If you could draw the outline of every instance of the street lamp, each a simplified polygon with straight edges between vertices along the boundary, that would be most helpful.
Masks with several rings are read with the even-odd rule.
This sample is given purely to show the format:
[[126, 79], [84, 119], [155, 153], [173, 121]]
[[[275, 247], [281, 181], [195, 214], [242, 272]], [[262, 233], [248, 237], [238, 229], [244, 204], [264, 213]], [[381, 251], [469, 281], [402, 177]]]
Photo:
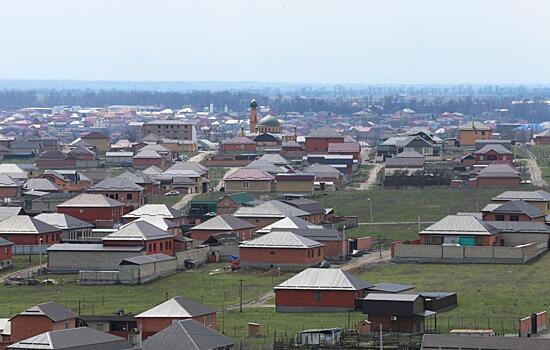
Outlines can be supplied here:
[[367, 200], [369, 203], [370, 209], [370, 213], [371, 223], [373, 223], [373, 211], [372, 202], [370, 198], [367, 198]]

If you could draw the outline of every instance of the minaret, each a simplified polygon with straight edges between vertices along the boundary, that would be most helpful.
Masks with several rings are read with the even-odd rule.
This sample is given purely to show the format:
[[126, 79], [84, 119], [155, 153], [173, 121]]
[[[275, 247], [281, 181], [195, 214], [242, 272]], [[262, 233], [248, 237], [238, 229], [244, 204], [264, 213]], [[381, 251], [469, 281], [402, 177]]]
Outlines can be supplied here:
[[252, 133], [256, 133], [257, 131], [257, 111], [257, 103], [255, 99], [252, 99], [252, 100], [249, 105], [250, 107], [249, 112], [250, 132]]

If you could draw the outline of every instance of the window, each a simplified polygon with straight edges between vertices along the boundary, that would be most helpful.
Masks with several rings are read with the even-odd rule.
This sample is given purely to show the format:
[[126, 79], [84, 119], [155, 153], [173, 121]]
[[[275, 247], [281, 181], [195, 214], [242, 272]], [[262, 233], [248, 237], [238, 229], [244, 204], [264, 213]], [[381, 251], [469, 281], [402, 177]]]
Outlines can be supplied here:
[[442, 245], [443, 243], [443, 237], [439, 236], [427, 236], [426, 239], [426, 244], [429, 245]]
[[118, 192], [116, 195], [115, 193], [115, 199], [118, 200], [119, 198]]
[[79, 214], [80, 212], [82, 214], [84, 211], [81, 207], [79, 210]]
[[314, 301], [321, 301], [321, 291], [315, 291], [314, 294]]
[[212, 319], [211, 315], [206, 315], [204, 318], [204, 324], [208, 326], [212, 326]]
[[274, 251], [270, 251], [270, 255], [274, 255], [277, 253]]
[[133, 195], [130, 193], [128, 193], [126, 197], [128, 201], [129, 200], [132, 200], [133, 199]]
[[479, 157], [482, 162], [485, 158], [485, 156], [484, 155], [480, 155]]
[[481, 134], [484, 135], [485, 135], [485, 131], [482, 131]]
[[249, 182], [247, 181], [243, 181], [242, 184], [242, 188], [244, 189], [248, 189], [249, 187]]
[[321, 256], [321, 248], [318, 248], [318, 256]]
[[519, 216], [517, 215], [510, 215], [510, 221], [519, 221]]
[[153, 243], [153, 251], [156, 251], [157, 250], [157, 246], [156, 243]]
[[69, 321], [65, 321], [65, 324], [64, 325], [65, 329], [69, 329], [70, 327], [70, 322]]
[[496, 215], [496, 216], [495, 220], [498, 221], [504, 221], [504, 215]]
[[163, 248], [163, 242], [160, 242], [159, 245], [159, 250], [162, 250]]

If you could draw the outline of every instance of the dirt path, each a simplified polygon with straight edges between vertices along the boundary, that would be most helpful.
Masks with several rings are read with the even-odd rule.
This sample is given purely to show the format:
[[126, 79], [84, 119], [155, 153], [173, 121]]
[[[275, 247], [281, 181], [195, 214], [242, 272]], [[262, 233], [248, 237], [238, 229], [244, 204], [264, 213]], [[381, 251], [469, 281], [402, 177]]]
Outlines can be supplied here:
[[4, 275], [0, 277], [0, 279], [1, 283], [5, 283], [5, 280], [9, 278], [18, 277], [25, 277], [32, 273], [32, 272], [36, 272], [39, 268], [46, 268], [48, 264], [44, 264], [40, 265], [37, 265], [26, 268], [21, 270], [17, 270]]
[[188, 159], [188, 161], [193, 162], [201, 162], [206, 159], [209, 155], [216, 153], [212, 151], [202, 151], [204, 152], [200, 152], [192, 157]]
[[219, 191], [224, 184], [223, 179], [224, 178], [229, 175], [233, 173], [239, 169], [241, 168], [236, 167], [232, 167], [228, 169], [222, 177], [222, 178], [218, 183], [215, 189], [215, 191]]
[[363, 182], [355, 189], [360, 190], [367, 190], [369, 189], [376, 184], [377, 179], [379, 171], [383, 168], [381, 164], [375, 164], [373, 168], [369, 171], [369, 175], [368, 179], [364, 182]]
[[543, 180], [542, 172], [536, 161], [536, 156], [529, 150], [525, 149], [526, 152], [529, 158], [529, 159], [526, 160], [530, 175], [531, 175], [531, 184], [534, 186], [538, 187], [542, 187], [546, 186], [546, 183], [544, 179]]

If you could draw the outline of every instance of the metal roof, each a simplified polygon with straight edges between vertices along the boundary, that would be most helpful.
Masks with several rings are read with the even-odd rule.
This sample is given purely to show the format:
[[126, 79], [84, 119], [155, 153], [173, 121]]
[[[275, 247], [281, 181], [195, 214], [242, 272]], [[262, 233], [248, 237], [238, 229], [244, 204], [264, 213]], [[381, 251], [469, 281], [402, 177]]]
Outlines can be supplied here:
[[311, 214], [318, 214], [325, 213], [325, 207], [320, 202], [306, 198], [296, 198], [283, 200], [281, 201], [294, 207], [305, 211]]
[[349, 290], [353, 291], [372, 287], [373, 285], [356, 277], [350, 273], [337, 269], [313, 268], [308, 268], [278, 285], [273, 289], [278, 290], [288, 289], [295, 290], [305, 289], [326, 290]]
[[503, 164], [491, 163], [486, 167], [481, 170], [478, 175], [479, 178], [496, 178], [509, 177], [520, 178], [522, 174], [512, 166], [508, 164]]
[[459, 127], [460, 130], [470, 131], [477, 130], [483, 131], [487, 131], [491, 130], [489, 127], [482, 123], [478, 121], [469, 121]]
[[490, 211], [493, 213], [505, 213], [520, 214], [524, 214], [532, 218], [540, 217], [546, 214], [540, 209], [522, 200], [514, 200], [503, 204], [499, 205]]
[[22, 214], [24, 213], [24, 211], [22, 207], [0, 207], [0, 221], [4, 220], [10, 217]]
[[58, 243], [50, 246], [47, 250], [48, 252], [53, 251], [76, 251], [81, 252], [102, 251], [106, 252], [110, 251], [121, 252], [135, 252], [137, 253], [143, 250], [143, 246], [105, 246], [102, 244], [76, 244], [62, 243]]
[[0, 233], [5, 234], [23, 234], [36, 235], [46, 233], [55, 232], [59, 232], [60, 229], [29, 216], [25, 215], [17, 215], [8, 218], [4, 220], [0, 221]]
[[135, 155], [132, 157], [135, 159], [161, 159], [162, 157], [156, 150], [148, 149], [144, 149], [140, 151]]
[[547, 234], [550, 233], [550, 227], [544, 223], [540, 222], [528, 221], [485, 221], [495, 228], [501, 232], [522, 233], [543, 233]]
[[476, 217], [465, 215], [449, 215], [421, 231], [420, 234], [461, 235], [459, 234], [468, 235], [490, 235], [497, 232], [496, 228]]
[[108, 177], [96, 184], [89, 188], [88, 191], [144, 191], [143, 187], [140, 186], [125, 178], [121, 177]]
[[510, 155], [512, 154], [512, 152], [500, 144], [487, 144], [480, 149], [474, 152], [476, 154], [484, 154], [490, 151], [493, 151], [499, 154], [503, 154]]
[[206, 350], [232, 348], [235, 344], [232, 339], [194, 320], [191, 319], [187, 320], [180, 320], [173, 323], [173, 324], [145, 340], [141, 346], [141, 350], [156, 350], [160, 349], [167, 350], [178, 350], [182, 349], [191, 350]]
[[472, 335], [468, 336], [454, 335], [447, 335], [425, 334], [422, 340], [421, 350], [455, 350], [466, 349], [473, 350], [496, 349], [522, 350], [526, 349], [533, 350], [545, 350], [550, 349], [550, 339], [544, 338], [516, 337], [493, 337]]
[[253, 228], [256, 226], [246, 221], [232, 215], [228, 214], [219, 215], [212, 218], [191, 228], [191, 230], [215, 230], [226, 231], [244, 229]]
[[414, 289], [416, 287], [413, 285], [398, 284], [392, 283], [379, 283], [370, 288], [369, 286], [368, 290], [371, 291], [389, 293], [399, 293], [405, 291]]
[[550, 193], [543, 190], [538, 190], [536, 191], [506, 191], [499, 195], [493, 198], [493, 200], [498, 201], [507, 201], [517, 199], [521, 199], [527, 201], [544, 201], [542, 202], [550, 201]]
[[123, 225], [119, 228], [123, 228], [129, 225], [133, 222], [144, 221], [149, 223], [157, 227], [162, 230], [167, 231], [168, 231], [173, 228], [178, 228], [181, 226], [176, 223], [175, 222], [165, 218], [158, 216], [142, 216], [144, 217], [139, 217], [134, 220], [133, 221]]
[[160, 253], [157, 254], [143, 255], [142, 255], [134, 257], [123, 259], [120, 264], [121, 265], [141, 265], [165, 261], [174, 260], [177, 258], [172, 256], [171, 256]]
[[138, 318], [188, 318], [212, 314], [216, 312], [216, 310], [190, 299], [180, 296], [176, 296], [141, 313], [135, 316]]
[[278, 217], [282, 218], [295, 216], [300, 217], [309, 215], [309, 213], [303, 210], [294, 207], [290, 205], [277, 200], [272, 200], [253, 207], [240, 207], [234, 214], [234, 216], [239, 217], [270, 217], [268, 218]]
[[241, 168], [223, 178], [224, 181], [269, 181], [274, 180], [274, 177], [265, 170], [260, 168]]
[[20, 184], [16, 183], [11, 177], [5, 174], [0, 174], [0, 187], [20, 187]]
[[385, 301], [412, 302], [421, 297], [417, 294], [405, 294], [385, 293], [368, 293], [364, 300], [375, 301]]
[[122, 207], [123, 204], [102, 194], [98, 194], [84, 193], [70, 199], [56, 206], [59, 208], [62, 207]]
[[323, 128], [319, 128], [314, 130], [309, 134], [305, 137], [308, 138], [343, 138], [343, 135], [339, 133], [335, 130], [330, 128], [324, 127]]
[[42, 213], [34, 217], [34, 218], [52, 226], [56, 227], [60, 229], [72, 229], [89, 228], [93, 228], [94, 225], [71, 216], [66, 214], [58, 213]]
[[31, 178], [24, 183], [23, 188], [27, 190], [48, 191], [62, 191], [62, 188], [52, 182], [46, 178]]
[[18, 315], [29, 316], [45, 316], [51, 319], [52, 321], [57, 322], [72, 319], [77, 317], [76, 313], [62, 305], [55, 302], [50, 301], [42, 304], [38, 304], [18, 314]]
[[165, 204], [146, 204], [142, 206], [123, 216], [126, 218], [152, 217], [159, 217], [171, 219], [177, 219], [182, 217], [183, 215], [180, 211]]
[[169, 238], [174, 238], [174, 235], [155, 226], [145, 221], [134, 221], [122, 228], [110, 234], [103, 238], [104, 241], [117, 240], [128, 240], [132, 241], [135, 240], [139, 241], [154, 240]]
[[318, 247], [324, 246], [322, 243], [303, 237], [289, 231], [274, 231], [272, 232], [261, 236], [252, 240], [244, 242], [238, 246], [241, 248], [279, 248], [298, 249]]
[[322, 164], [316, 163], [304, 169], [304, 172], [316, 174], [318, 176], [335, 176], [339, 177], [341, 176], [341, 172], [339, 170], [332, 166], [328, 164]]
[[[315, 241], [323, 242], [328, 241], [342, 241], [344, 237], [342, 233], [335, 229], [322, 227], [317, 229], [304, 228], [292, 229], [287, 230], [291, 232], [299, 235], [303, 237], [311, 239]], [[278, 231], [276, 229], [271, 232]]]
[[258, 233], [268, 233], [274, 230], [302, 229], [306, 228], [309, 229], [322, 229], [323, 226], [313, 224], [310, 222], [298, 217], [286, 217], [280, 220], [279, 220], [274, 223], [267, 226], [256, 231]]

